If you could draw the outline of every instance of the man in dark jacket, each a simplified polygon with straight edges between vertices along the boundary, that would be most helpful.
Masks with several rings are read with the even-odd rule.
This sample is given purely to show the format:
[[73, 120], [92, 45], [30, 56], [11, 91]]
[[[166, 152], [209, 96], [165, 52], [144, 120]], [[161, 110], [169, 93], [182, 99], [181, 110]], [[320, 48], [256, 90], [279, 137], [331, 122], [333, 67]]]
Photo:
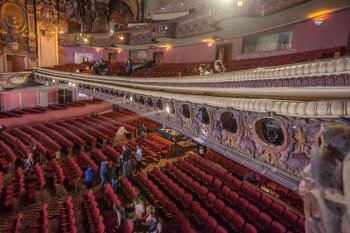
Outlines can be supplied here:
[[123, 150], [122, 154], [123, 162], [123, 176], [127, 177], [129, 180], [131, 177], [132, 172], [131, 165], [131, 152], [130, 148], [129, 148], [125, 145], [123, 145]]
[[114, 162], [112, 166], [111, 176], [111, 180], [112, 188], [115, 189], [117, 188], [117, 184], [119, 173], [119, 168], [118, 164]]
[[102, 162], [100, 167], [100, 171], [101, 185], [104, 186], [106, 184], [107, 180], [108, 166], [108, 162], [104, 161], [106, 162]]

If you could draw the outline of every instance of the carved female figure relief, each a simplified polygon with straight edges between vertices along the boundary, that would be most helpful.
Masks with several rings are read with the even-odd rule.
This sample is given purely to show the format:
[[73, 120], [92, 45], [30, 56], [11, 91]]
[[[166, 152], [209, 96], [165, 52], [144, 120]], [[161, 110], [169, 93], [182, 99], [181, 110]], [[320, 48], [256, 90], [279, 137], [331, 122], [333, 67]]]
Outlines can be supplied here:
[[213, 139], [220, 143], [222, 142], [222, 135], [223, 125], [218, 114], [216, 114], [214, 113], [212, 117], [213, 121], [214, 120], [213, 124], [212, 135], [211, 133]]
[[310, 149], [308, 145], [306, 143], [306, 139], [302, 130], [299, 126], [294, 131], [294, 140], [295, 138], [294, 148], [293, 152], [290, 153], [285, 162], [286, 168], [296, 174], [298, 174], [309, 164], [310, 160], [309, 156], [310, 154]]
[[249, 131], [249, 127], [246, 119], [244, 119], [242, 123], [242, 130], [243, 132], [242, 137], [240, 143], [242, 151], [248, 154], [249, 155], [254, 156], [256, 151], [256, 147], [254, 142], [253, 141]]

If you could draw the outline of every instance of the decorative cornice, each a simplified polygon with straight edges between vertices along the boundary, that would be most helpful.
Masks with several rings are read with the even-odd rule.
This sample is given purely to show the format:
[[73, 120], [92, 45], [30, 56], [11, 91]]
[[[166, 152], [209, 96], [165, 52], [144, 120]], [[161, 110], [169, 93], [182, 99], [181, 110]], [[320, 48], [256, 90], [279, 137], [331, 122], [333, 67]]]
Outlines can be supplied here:
[[117, 83], [109, 84], [103, 82], [97, 77], [77, 76], [73, 74], [59, 75], [55, 75], [55, 72], [48, 73], [42, 72], [42, 69], [35, 69], [34, 72], [39, 82], [45, 82], [45, 80], [59, 80], [76, 83], [78, 85], [87, 85], [98, 88], [116, 90], [120, 92], [126, 92], [143, 95], [147, 95], [156, 97], [181, 101], [187, 101], [198, 104], [206, 104], [215, 107], [229, 107], [234, 109], [258, 112], [273, 112], [280, 115], [312, 118], [310, 117], [321, 118], [329, 118], [350, 117], [350, 100], [333, 100], [311, 101], [294, 101], [282, 100], [260, 99], [235, 98], [200, 95], [183, 94], [159, 91], [144, 90], [122, 86]]

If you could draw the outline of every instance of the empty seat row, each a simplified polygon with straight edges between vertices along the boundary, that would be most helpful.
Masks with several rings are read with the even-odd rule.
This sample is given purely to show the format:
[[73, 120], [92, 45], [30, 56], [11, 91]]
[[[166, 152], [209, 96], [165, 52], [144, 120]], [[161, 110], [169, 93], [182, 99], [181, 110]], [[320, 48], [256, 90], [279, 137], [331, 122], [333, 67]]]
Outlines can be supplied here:
[[62, 233], [77, 233], [78, 231], [75, 217], [74, 210], [73, 200], [71, 196], [68, 196], [67, 200], [64, 202], [60, 203], [59, 207], [60, 219], [60, 229]]
[[[264, 217], [267, 221], [263, 224], [265, 230], [269, 230], [272, 222], [272, 219], [269, 213], [278, 221], [282, 222], [286, 227], [303, 233], [304, 228], [304, 218], [293, 211], [294, 210], [287, 209], [281, 204], [275, 201], [251, 186], [235, 178], [231, 186], [223, 185], [219, 179], [215, 178], [214, 180], [206, 178], [206, 175], [195, 166], [180, 158], [176, 164], [205, 184], [213, 191], [229, 202], [233, 205], [238, 207], [239, 210], [246, 214], [249, 219], [254, 222], [258, 227], [262, 227], [262, 224], [259, 225], [260, 220], [256, 221], [259, 217]], [[208, 190], [205, 186], [200, 190], [199, 185], [193, 182], [191, 186], [194, 190], [197, 186], [199, 192], [202, 196], [208, 194]], [[285, 232], [286, 228], [280, 223], [275, 223], [273, 226], [282, 225], [281, 232]], [[208, 183], [208, 180], [212, 180], [212, 183]], [[176, 171], [177, 170], [171, 167], [170, 168]], [[178, 176], [180, 175], [175, 172]]]
[[100, 233], [105, 233], [105, 226], [103, 222], [103, 217], [95, 199], [95, 197], [91, 190], [87, 192], [87, 194], [82, 197], [80, 201], [81, 201], [82, 212], [84, 217], [84, 221], [86, 224], [88, 229], [85, 230], [88, 230], [86, 231], [91, 233], [95, 232]]
[[49, 233], [49, 226], [48, 209], [48, 205], [46, 204], [45, 203], [42, 209], [43, 210], [36, 211], [35, 214], [33, 221], [32, 219], [31, 228], [31, 233]]

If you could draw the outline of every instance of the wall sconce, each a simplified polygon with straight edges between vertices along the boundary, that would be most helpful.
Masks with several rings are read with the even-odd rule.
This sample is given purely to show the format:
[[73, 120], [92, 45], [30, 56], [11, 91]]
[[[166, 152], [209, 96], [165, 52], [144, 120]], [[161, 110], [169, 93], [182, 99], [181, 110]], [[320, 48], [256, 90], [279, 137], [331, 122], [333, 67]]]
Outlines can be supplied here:
[[208, 47], [211, 47], [215, 42], [215, 40], [211, 39], [206, 39], [202, 40], [203, 43], [207, 43]]
[[119, 35], [119, 40], [122, 41], [124, 41], [125, 37], [121, 35], [120, 37]]
[[167, 45], [161, 45], [160, 47], [165, 49], [165, 51], [168, 51], [173, 47], [169, 44], [165, 44]]
[[313, 19], [314, 24], [318, 26], [321, 26], [327, 18], [326, 14], [325, 16], [320, 16]]
[[330, 16], [330, 14], [334, 11], [331, 9], [325, 9], [327, 10], [323, 10], [315, 12], [309, 15], [308, 18], [313, 21], [315, 25], [319, 26], [323, 24]]
[[166, 112], [169, 114], [170, 113], [170, 109], [167, 105], [166, 110]]

